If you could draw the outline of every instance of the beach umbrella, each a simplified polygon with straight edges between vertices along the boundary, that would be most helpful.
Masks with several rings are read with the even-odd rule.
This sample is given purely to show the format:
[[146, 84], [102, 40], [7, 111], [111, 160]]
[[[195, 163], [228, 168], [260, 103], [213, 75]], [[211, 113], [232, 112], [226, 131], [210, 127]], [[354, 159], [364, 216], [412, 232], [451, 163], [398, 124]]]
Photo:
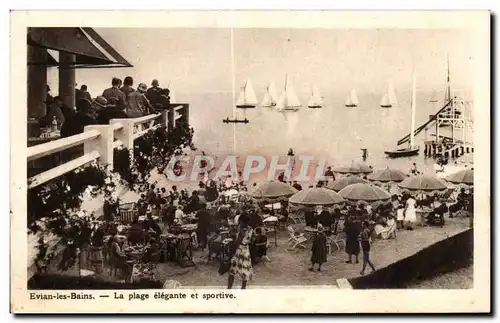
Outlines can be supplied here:
[[270, 182], [265, 182], [258, 185], [253, 189], [250, 195], [255, 198], [262, 199], [272, 199], [286, 197], [290, 197], [298, 191], [291, 186], [285, 183], [277, 181], [278, 182], [272, 181]]
[[362, 163], [354, 163], [354, 162], [349, 166], [344, 166], [336, 167], [332, 170], [335, 172], [343, 174], [366, 174], [371, 173], [374, 171], [370, 167]]
[[382, 170], [378, 170], [369, 175], [368, 175], [367, 179], [373, 182], [385, 183], [389, 183], [393, 182], [394, 183], [401, 182], [407, 178], [407, 175], [399, 170], [391, 169], [388, 166], [386, 169]]
[[474, 173], [473, 168], [471, 169], [465, 169], [452, 174], [446, 177], [446, 180], [454, 184], [462, 184], [468, 186], [473, 186], [474, 182]]
[[419, 175], [415, 176], [409, 177], [397, 185], [401, 188], [407, 190], [413, 193], [432, 194], [439, 193], [444, 191], [448, 188], [446, 184], [441, 180], [435, 176], [425, 175]]
[[337, 193], [331, 190], [325, 188], [319, 187], [312, 188], [307, 188], [300, 191], [296, 193], [290, 197], [289, 202], [296, 205], [315, 206], [321, 205], [324, 206], [330, 206], [336, 204], [343, 203], [344, 199]]
[[339, 193], [342, 197], [348, 200], [353, 201], [361, 201], [372, 202], [390, 199], [391, 195], [386, 191], [374, 185], [370, 184], [361, 183], [357, 183], [348, 186], [342, 189]]
[[408, 177], [406, 174], [398, 170], [387, 167], [387, 168], [382, 170], [378, 170], [371, 174], [367, 176], [367, 179], [377, 185], [381, 186], [389, 192], [391, 192], [391, 188], [392, 188], [391, 184], [401, 182]]
[[329, 182], [326, 188], [330, 189], [336, 192], [338, 192], [347, 186], [354, 184], [361, 183], [368, 183], [368, 181], [356, 176], [348, 176], [334, 181], [333, 182]]

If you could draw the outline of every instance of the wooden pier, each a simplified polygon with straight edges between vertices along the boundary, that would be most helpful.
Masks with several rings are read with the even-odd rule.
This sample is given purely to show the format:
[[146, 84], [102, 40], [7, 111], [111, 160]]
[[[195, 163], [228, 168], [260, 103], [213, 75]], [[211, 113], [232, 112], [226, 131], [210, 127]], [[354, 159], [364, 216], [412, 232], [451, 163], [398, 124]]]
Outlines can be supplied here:
[[441, 142], [433, 141], [425, 141], [424, 156], [436, 158], [438, 157], [451, 158], [457, 158], [466, 154], [473, 153], [474, 149], [473, 145], [469, 143], [465, 143], [458, 141], [454, 143]]

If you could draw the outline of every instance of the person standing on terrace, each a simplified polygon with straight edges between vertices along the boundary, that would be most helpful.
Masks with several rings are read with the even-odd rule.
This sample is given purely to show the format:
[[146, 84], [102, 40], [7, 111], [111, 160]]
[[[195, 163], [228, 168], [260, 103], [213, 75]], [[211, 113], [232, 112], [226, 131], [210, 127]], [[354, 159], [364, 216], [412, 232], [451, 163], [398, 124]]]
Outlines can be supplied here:
[[128, 102], [128, 95], [136, 90], [132, 87], [133, 85], [133, 78], [130, 76], [126, 76], [123, 83], [124, 85], [119, 89], [125, 94], [125, 98]]
[[147, 91], [146, 96], [151, 103], [152, 106], [156, 106], [157, 104], [161, 104], [161, 100], [162, 90], [159, 85], [159, 81], [157, 79], [153, 79], [155, 80], [152, 80], [151, 86]]
[[102, 96], [106, 98], [108, 101], [112, 98], [117, 98], [118, 100], [119, 101], [124, 102], [126, 101], [125, 94], [119, 89], [121, 82], [121, 80], [115, 77], [112, 80], [112, 87], [104, 90]]
[[127, 115], [131, 118], [135, 118], [139, 117], [144, 116], [153, 112], [153, 108], [152, 108], [151, 104], [145, 95], [147, 88], [146, 84], [142, 83], [138, 85], [137, 91], [131, 92], [128, 96], [128, 106]]
[[161, 97], [160, 102], [163, 110], [164, 109], [168, 109], [170, 106], [170, 90], [168, 89], [162, 89], [161, 93]]
[[82, 85], [79, 91], [77, 88], [75, 91], [75, 100], [77, 101], [80, 99], [86, 99], [90, 101], [92, 101], [91, 95], [88, 91], [87, 85]]

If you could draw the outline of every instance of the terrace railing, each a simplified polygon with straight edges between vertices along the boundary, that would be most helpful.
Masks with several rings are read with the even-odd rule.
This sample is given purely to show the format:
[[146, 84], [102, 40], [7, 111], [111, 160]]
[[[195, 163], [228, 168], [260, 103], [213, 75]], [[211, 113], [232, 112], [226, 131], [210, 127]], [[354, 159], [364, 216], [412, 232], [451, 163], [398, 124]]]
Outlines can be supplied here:
[[143, 136], [147, 133], [156, 129], [162, 126], [171, 127], [175, 127], [176, 121], [182, 118], [188, 119], [189, 104], [175, 105], [159, 113], [136, 118], [124, 119], [116, 119], [110, 120], [110, 125], [94, 125], [86, 126], [83, 133], [34, 146], [28, 148], [27, 157], [27, 162], [31, 162], [40, 158], [65, 151], [69, 149], [83, 144], [83, 156], [77, 157], [29, 178], [28, 183], [28, 188], [32, 188], [72, 171], [88, 163], [95, 161], [102, 165], [108, 166], [112, 171], [113, 165], [113, 150], [120, 147], [128, 148], [131, 154], [133, 154], [134, 140]]

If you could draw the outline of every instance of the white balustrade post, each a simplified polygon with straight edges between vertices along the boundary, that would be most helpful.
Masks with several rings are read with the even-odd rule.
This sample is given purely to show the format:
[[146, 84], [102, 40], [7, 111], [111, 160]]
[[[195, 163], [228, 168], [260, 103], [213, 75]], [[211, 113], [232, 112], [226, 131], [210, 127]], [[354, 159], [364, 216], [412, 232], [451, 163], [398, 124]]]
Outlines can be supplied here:
[[114, 135], [116, 139], [122, 141], [123, 147], [129, 149], [132, 158], [133, 157], [134, 143], [134, 119], [113, 119], [109, 121], [111, 125], [120, 124], [124, 127], [116, 131]]
[[168, 109], [164, 109], [161, 113], [162, 113], [161, 121], [163, 126], [165, 126], [168, 131]]
[[98, 151], [100, 155], [98, 163], [105, 166], [109, 166], [110, 171], [113, 167], [113, 146], [114, 138], [113, 136], [114, 132], [113, 128], [108, 125], [88, 125], [90, 126], [85, 126], [84, 131], [96, 130], [100, 132], [100, 136], [94, 139], [84, 142], [84, 155], [89, 154], [94, 151]]

